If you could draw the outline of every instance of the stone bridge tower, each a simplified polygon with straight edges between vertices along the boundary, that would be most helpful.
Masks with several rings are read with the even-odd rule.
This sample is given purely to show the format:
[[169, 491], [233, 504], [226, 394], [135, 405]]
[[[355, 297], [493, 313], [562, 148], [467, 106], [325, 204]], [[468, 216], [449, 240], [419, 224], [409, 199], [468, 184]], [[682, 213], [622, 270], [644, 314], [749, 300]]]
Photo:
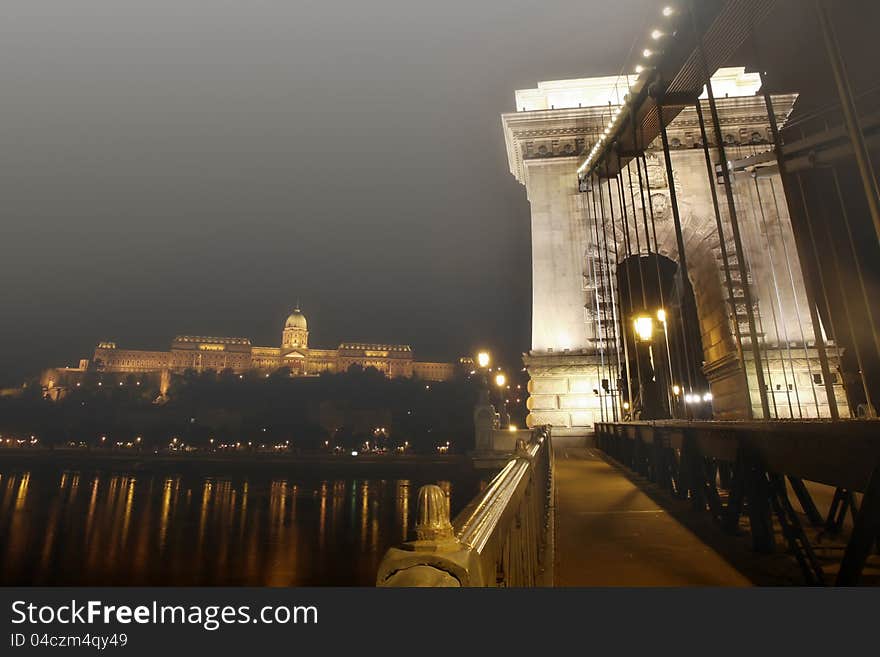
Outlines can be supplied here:
[[[531, 210], [533, 310], [531, 350], [523, 357], [530, 376], [529, 425], [553, 424], [555, 434], [585, 435], [599, 419], [614, 385], [603, 368], [596, 308], [605, 301], [591, 283], [590, 264], [601, 256], [588, 222], [587, 196], [578, 189], [577, 167], [602, 130], [628, 81], [617, 77], [541, 82], [536, 89], [516, 91], [517, 112], [502, 115], [511, 174], [525, 186]], [[735, 176], [737, 203], [753, 209], [742, 223], [752, 302], [765, 317], [759, 341], [765, 354], [767, 390], [777, 417], [794, 417], [794, 396], [804, 417], [827, 416], [828, 408], [806, 392], [815, 382], [813, 373], [820, 371], [804, 295], [803, 276], [793, 250], [790, 220], [777, 174], [758, 180], [746, 175]], [[675, 188], [679, 201], [690, 281], [694, 290], [703, 349], [702, 370], [711, 385], [715, 417], [742, 418], [760, 414], [758, 383], [748, 349], [737, 350], [734, 322], [745, 322], [743, 308], [725, 292], [720, 247], [695, 109], [684, 110], [669, 127]], [[757, 77], [739, 68], [721, 69], [713, 78], [729, 159], [745, 157], [770, 148], [768, 123]], [[647, 151], [648, 179], [655, 213], [658, 254], [677, 262], [678, 251], [669, 208], [669, 185], [659, 144]], [[772, 98], [778, 119], [787, 118], [798, 96], [785, 94]], [[642, 213], [640, 192], [624, 192], [628, 212]], [[613, 280], [619, 263], [610, 255]]]

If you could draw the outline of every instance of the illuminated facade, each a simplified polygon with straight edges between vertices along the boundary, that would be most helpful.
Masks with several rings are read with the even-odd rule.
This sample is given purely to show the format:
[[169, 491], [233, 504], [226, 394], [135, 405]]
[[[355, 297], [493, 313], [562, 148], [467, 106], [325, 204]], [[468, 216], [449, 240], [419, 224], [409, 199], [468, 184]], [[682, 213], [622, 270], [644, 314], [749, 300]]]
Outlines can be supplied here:
[[74, 373], [90, 371], [102, 373], [129, 374], [171, 373], [180, 373], [185, 371], [230, 370], [237, 373], [257, 370], [268, 373], [287, 367], [293, 376], [317, 375], [323, 372], [344, 372], [353, 365], [375, 368], [389, 377], [416, 377], [431, 381], [449, 380], [455, 374], [456, 366], [452, 363], [415, 361], [410, 345], [402, 345], [344, 342], [335, 349], [309, 348], [309, 331], [306, 317], [297, 306], [288, 317], [282, 330], [280, 346], [255, 346], [248, 338], [180, 335], [174, 338], [168, 351], [122, 349], [115, 342], [103, 341], [96, 346], [91, 362], [80, 361], [80, 367], [48, 370], [43, 375], [43, 387], [50, 391], [56, 387], [56, 382]]

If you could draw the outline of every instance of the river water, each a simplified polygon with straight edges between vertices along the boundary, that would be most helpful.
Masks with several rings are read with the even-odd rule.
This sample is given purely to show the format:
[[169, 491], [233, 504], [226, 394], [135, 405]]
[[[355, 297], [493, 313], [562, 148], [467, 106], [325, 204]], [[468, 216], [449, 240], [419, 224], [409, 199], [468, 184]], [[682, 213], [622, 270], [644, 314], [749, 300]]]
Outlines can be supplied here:
[[478, 485], [468, 480], [341, 478], [297, 475], [295, 479], [270, 475], [218, 475], [64, 470], [57, 467], [5, 470], [0, 465], [0, 585], [249, 585], [256, 586], [373, 585], [378, 565], [386, 549], [406, 539], [411, 531], [419, 485], [436, 482], [450, 493], [453, 510], [462, 507], [477, 491]]

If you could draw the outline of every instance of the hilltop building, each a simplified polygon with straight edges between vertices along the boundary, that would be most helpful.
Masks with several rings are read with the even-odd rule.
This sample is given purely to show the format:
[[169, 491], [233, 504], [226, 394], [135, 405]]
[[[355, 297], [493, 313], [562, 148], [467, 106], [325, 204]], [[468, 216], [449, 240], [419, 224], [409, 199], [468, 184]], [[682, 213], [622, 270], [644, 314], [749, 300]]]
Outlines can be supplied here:
[[453, 377], [457, 367], [455, 363], [416, 361], [410, 345], [343, 342], [334, 349], [310, 348], [308, 321], [298, 306], [287, 318], [282, 330], [280, 346], [255, 346], [248, 337], [175, 336], [168, 351], [126, 349], [109, 340], [98, 343], [91, 360], [81, 360], [77, 368], [54, 368], [44, 372], [41, 382], [46, 394], [53, 398], [59, 397], [70, 384], [87, 372], [114, 374], [159, 374], [167, 382], [170, 373], [181, 373], [185, 371], [230, 370], [237, 373], [256, 371], [268, 373], [287, 367], [292, 376], [309, 376], [327, 372], [344, 372], [353, 365], [375, 368], [389, 377], [415, 377], [430, 381], [444, 381]]

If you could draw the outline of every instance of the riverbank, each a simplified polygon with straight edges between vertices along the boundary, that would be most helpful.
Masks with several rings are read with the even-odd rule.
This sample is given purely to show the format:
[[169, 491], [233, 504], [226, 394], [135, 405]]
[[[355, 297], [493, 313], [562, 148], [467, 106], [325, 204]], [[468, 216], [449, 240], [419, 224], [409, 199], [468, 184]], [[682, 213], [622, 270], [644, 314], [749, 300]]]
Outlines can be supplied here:
[[138, 450], [39, 448], [12, 449], [0, 449], [0, 455], [6, 468], [26, 468], [59, 467], [71, 470], [106, 470], [132, 472], [219, 472], [240, 472], [244, 470], [264, 472], [339, 474], [348, 476], [389, 477], [450, 473], [466, 473], [473, 470], [472, 460], [463, 455], [449, 454], [427, 455], [377, 454], [302, 454], [247, 452], [157, 452]]

